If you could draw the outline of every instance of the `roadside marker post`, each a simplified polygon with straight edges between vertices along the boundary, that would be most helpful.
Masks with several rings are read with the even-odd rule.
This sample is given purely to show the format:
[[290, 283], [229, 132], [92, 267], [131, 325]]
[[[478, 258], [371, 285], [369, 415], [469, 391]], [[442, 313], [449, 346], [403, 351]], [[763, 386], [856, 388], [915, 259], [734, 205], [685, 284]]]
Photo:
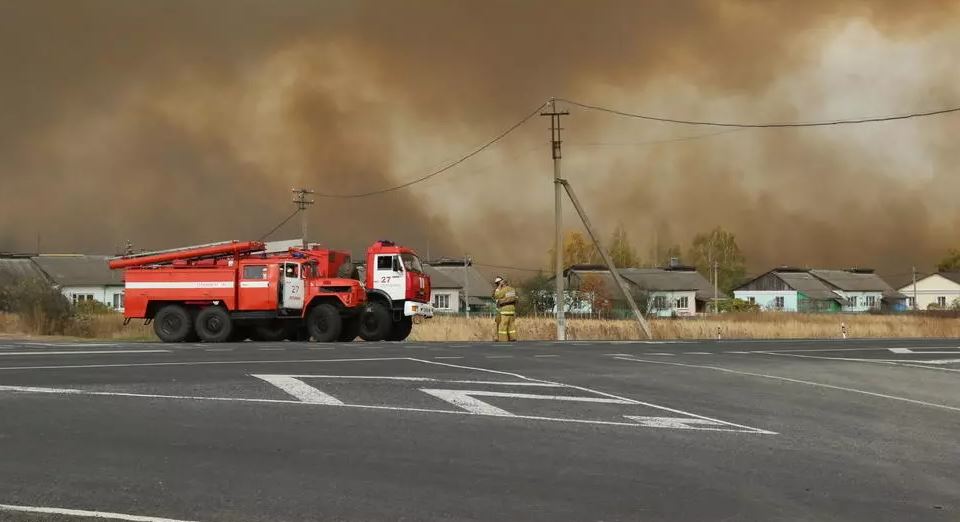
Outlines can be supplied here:
[[846, 340], [847, 338], [847, 328], [844, 322], [841, 322], [841, 331], [842, 339]]

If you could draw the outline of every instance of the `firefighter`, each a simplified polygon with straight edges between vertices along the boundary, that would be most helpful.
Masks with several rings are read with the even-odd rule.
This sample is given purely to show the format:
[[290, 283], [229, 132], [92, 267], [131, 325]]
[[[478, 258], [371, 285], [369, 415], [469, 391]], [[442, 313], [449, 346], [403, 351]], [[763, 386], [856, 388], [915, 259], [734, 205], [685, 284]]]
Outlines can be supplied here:
[[[501, 296], [500, 293], [500, 288], [503, 278], [498, 276], [494, 280], [494, 292], [492, 296], [494, 303], [497, 303]], [[498, 311], [495, 315], [495, 328], [493, 337], [493, 341], [499, 341], [499, 329], [501, 321], [501, 317]]]
[[501, 277], [497, 277], [496, 281], [498, 285], [494, 295], [498, 310], [497, 318], [498, 322], [497, 341], [515, 341], [516, 337], [515, 314], [516, 314], [517, 292], [508, 282]]

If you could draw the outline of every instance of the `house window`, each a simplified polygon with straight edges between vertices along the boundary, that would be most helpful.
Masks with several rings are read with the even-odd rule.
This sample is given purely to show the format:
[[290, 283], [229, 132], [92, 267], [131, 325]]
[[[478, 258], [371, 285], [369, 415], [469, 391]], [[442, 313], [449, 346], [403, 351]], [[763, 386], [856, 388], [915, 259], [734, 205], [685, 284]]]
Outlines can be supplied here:
[[243, 268], [243, 273], [242, 278], [248, 280], [252, 280], [267, 279], [267, 267], [264, 265], [248, 265]]
[[865, 296], [865, 304], [866, 306], [871, 308], [875, 307], [876, 303], [876, 297], [874, 296]]
[[784, 296], [775, 296], [774, 301], [774, 307], [777, 309], [783, 309], [785, 306], [785, 300]]
[[939, 307], [944, 308], [946, 307], [947, 303], [947, 298], [944, 296], [938, 296], [937, 299], [937, 303]]
[[848, 299], [850, 308], [851, 307], [857, 307], [858, 305], [858, 301], [857, 296], [850, 296]]
[[676, 300], [675, 305], [676, 303], [676, 308], [680, 309], [684, 309], [688, 308], [688, 297], [684, 296], [677, 299]]
[[433, 307], [439, 309], [450, 309], [449, 298], [450, 296], [446, 294], [438, 294], [434, 296]]
[[113, 296], [113, 308], [118, 310], [124, 308], [124, 293], [114, 293]]
[[656, 295], [658, 296], [654, 296], [653, 305], [653, 309], [658, 310], [662, 310], [666, 309], [666, 297], [661, 295]]
[[87, 301], [93, 301], [94, 299], [93, 294], [72, 294], [72, 301], [74, 305]]
[[752, 296], [747, 298], [747, 302], [752, 305], [755, 305], [756, 303], [756, 298]]
[[907, 299], [908, 305], [910, 308], [915, 309], [916, 307], [916, 302], [914, 298], [912, 297], [908, 297]]

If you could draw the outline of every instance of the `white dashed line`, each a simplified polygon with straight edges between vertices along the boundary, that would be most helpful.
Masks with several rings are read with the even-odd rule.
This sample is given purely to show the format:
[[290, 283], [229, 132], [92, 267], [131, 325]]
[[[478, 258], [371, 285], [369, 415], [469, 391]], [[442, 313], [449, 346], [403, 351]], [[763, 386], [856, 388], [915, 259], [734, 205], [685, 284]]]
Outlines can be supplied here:
[[500, 359], [511, 358], [515, 357], [511, 355], [508, 355], [504, 356], [486, 356], [486, 358], [491, 359]]
[[559, 355], [549, 354], [545, 354], [543, 355], [534, 355], [535, 358], [546, 358], [559, 357]]
[[673, 356], [676, 354], [668, 353], [649, 353], [647, 354], [643, 354], [645, 355], [664, 356]]
[[263, 351], [283, 351], [287, 349], [283, 348], [261, 348], [258, 350]]
[[234, 348], [208, 348], [203, 351], [212, 352], [224, 352], [233, 351], [236, 349]]
[[465, 358], [462, 356], [436, 356], [435, 359], [460, 359]]
[[705, 355], [711, 355], [711, 352], [684, 352], [684, 354]]

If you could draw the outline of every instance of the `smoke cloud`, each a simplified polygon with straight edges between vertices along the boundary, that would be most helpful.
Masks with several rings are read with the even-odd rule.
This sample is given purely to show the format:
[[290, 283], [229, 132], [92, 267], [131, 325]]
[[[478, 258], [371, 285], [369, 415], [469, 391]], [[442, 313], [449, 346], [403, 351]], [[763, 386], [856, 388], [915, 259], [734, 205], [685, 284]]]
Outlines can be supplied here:
[[[416, 2], [118, 1], [19, 1], [0, 3], [0, 251], [34, 251], [38, 236], [43, 251], [111, 252], [128, 240], [148, 249], [227, 239], [259, 238], [292, 211], [290, 187], [306, 186], [327, 194], [366, 192], [412, 180], [471, 150], [554, 96], [649, 113], [701, 119], [765, 121], [808, 120], [907, 112], [960, 104], [955, 58], [960, 51], [960, 9], [956, 2], [696, 2], [564, 1]], [[837, 128], [727, 131], [628, 120], [569, 107], [565, 133], [563, 170], [605, 236], [620, 222], [646, 256], [719, 225], [736, 233], [753, 272], [775, 265], [872, 266], [891, 274], [931, 265], [956, 235], [960, 116]], [[310, 236], [327, 245], [358, 251], [373, 240], [390, 237], [436, 256], [469, 254], [482, 263], [541, 267], [552, 244], [552, 174], [545, 118], [536, 118], [498, 144], [448, 173], [411, 188], [362, 199], [319, 198], [309, 212]], [[274, 237], [294, 237], [300, 232], [294, 219]], [[568, 229], [578, 226], [575, 215], [564, 213]]]

